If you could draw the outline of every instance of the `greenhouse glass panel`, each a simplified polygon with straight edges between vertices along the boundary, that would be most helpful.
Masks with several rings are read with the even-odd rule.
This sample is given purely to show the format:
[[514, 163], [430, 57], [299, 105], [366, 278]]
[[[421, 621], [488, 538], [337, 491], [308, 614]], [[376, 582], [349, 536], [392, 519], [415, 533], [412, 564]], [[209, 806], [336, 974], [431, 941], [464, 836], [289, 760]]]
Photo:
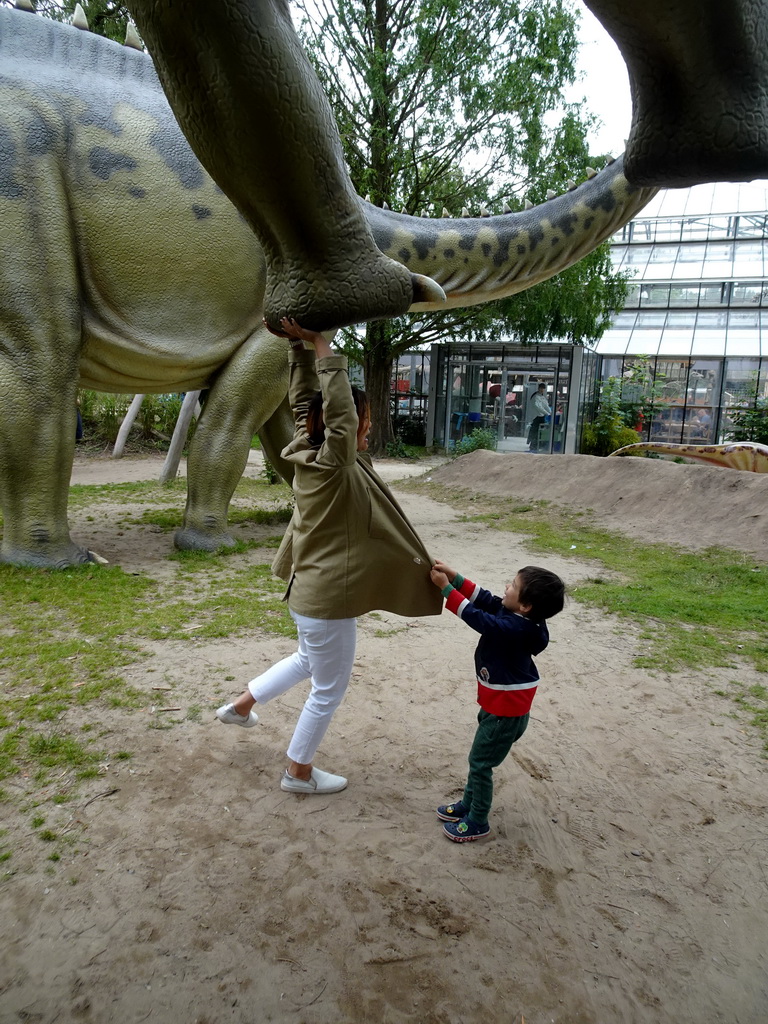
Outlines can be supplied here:
[[746, 328], [757, 329], [760, 323], [761, 316], [760, 312], [756, 310], [752, 311], [738, 310], [732, 309], [729, 314], [729, 328]]
[[649, 256], [653, 250], [651, 246], [642, 245], [629, 247], [625, 260], [623, 265], [638, 268], [647, 264]]
[[701, 306], [716, 306], [727, 305], [729, 300], [730, 285], [723, 282], [703, 282], [700, 289], [700, 297], [699, 302]]
[[641, 310], [636, 316], [635, 327], [639, 330], [664, 327], [668, 315], [666, 311], [649, 311]]
[[667, 220], [659, 220], [655, 222], [655, 226], [654, 239], [657, 244], [660, 243], [679, 242], [681, 235], [681, 222], [678, 218]]
[[763, 242], [758, 240], [753, 242], [742, 242], [734, 246], [734, 255], [733, 262], [735, 274], [749, 277], [762, 276], [763, 272]]
[[626, 348], [627, 355], [631, 354], [638, 355], [655, 355], [662, 335], [662, 328], [655, 329], [635, 330], [632, 334]]
[[726, 342], [726, 354], [730, 356], [760, 356], [760, 340], [759, 333], [746, 331], [738, 329], [729, 329], [727, 333]]
[[682, 229], [681, 236], [683, 241], [701, 240], [704, 241], [710, 236], [710, 218], [706, 216], [686, 218], [682, 221]]
[[724, 334], [728, 324], [729, 314], [727, 311], [700, 311], [697, 314], [697, 318], [696, 323], [697, 329], [702, 328], [708, 329], [717, 328]]
[[632, 222], [627, 226], [631, 229], [629, 237], [633, 243], [653, 242], [655, 235], [655, 221], [645, 219]]
[[692, 356], [723, 356], [725, 353], [725, 333], [721, 329], [720, 331], [707, 329], [702, 330], [697, 327], [693, 337], [691, 352]]
[[619, 270], [627, 254], [627, 246], [622, 245], [618, 246], [612, 246], [610, 252], [610, 256], [614, 269]]
[[[699, 301], [700, 287], [698, 283], [681, 283], [672, 285], [671, 293], [668, 293], [669, 305], [674, 307], [683, 306], [697, 306]], [[667, 286], [656, 285], [652, 288], [664, 289]]]
[[609, 353], [624, 353], [627, 345], [631, 336], [631, 331], [608, 329], [596, 345], [595, 350], [598, 354]]
[[652, 248], [649, 259], [650, 263], [674, 264], [678, 257], [678, 251], [681, 247], [674, 245], [658, 245]]
[[679, 247], [678, 262], [694, 263], [698, 263], [703, 261], [707, 247], [700, 244], [681, 244]]
[[616, 317], [613, 323], [613, 328], [630, 329], [634, 327], [637, 317], [637, 313], [633, 311], [626, 312], [622, 311]]
[[739, 238], [765, 238], [768, 234], [768, 217], [760, 214], [741, 214], [738, 218], [738, 225], [736, 235]]
[[640, 296], [643, 307], [654, 306], [659, 306], [665, 308], [669, 305], [670, 293], [670, 289], [668, 284], [650, 284], [641, 286]]
[[731, 294], [731, 306], [737, 306], [750, 305], [759, 306], [761, 300], [763, 289], [762, 283], [758, 282], [742, 282], [733, 282]]
[[695, 310], [673, 310], [668, 313], [666, 323], [668, 329], [678, 329], [687, 328], [691, 329], [695, 327], [697, 314]]
[[747, 400], [754, 386], [760, 367], [760, 360], [756, 358], [728, 358], [725, 362], [723, 398], [726, 405], [737, 405]]
[[704, 271], [704, 267], [703, 263], [696, 265], [689, 263], [677, 263], [667, 275], [670, 278], [675, 282], [690, 282], [691, 278], [697, 276], [701, 277]]
[[658, 357], [677, 355], [686, 355], [690, 352], [692, 343], [692, 333], [666, 329], [663, 333], [658, 346]]

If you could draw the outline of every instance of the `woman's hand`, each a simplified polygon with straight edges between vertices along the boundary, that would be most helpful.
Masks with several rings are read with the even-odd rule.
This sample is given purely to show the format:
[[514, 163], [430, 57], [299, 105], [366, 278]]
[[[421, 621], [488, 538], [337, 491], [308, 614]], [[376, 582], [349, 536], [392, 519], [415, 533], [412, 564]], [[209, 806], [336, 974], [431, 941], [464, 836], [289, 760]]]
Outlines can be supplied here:
[[456, 570], [450, 567], [445, 563], [438, 559], [433, 563], [433, 570], [437, 571], [437, 572], [446, 576], [448, 581], [452, 583], [457, 574]]
[[263, 323], [269, 332], [276, 336], [288, 339], [293, 347], [300, 347], [299, 343], [308, 342], [321, 350], [325, 347], [329, 347], [329, 344], [322, 334], [303, 328], [293, 317], [284, 317], [280, 319], [281, 330], [273, 329], [264, 318]]

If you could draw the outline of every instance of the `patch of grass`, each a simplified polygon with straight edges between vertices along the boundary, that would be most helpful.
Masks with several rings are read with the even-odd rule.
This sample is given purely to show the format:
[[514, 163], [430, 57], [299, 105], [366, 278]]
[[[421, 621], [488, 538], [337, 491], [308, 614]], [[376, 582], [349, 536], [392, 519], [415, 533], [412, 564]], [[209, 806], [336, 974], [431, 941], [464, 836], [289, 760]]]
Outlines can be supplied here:
[[[158, 572], [128, 573], [115, 566], [87, 565], [59, 572], [0, 566], [0, 679], [0, 780], [23, 773], [26, 806], [55, 806], [75, 798], [80, 781], [99, 776], [110, 756], [102, 748], [111, 733], [109, 711], [146, 708], [151, 698], [147, 691], [128, 685], [122, 675], [127, 667], [151, 658], [154, 646], [166, 640], [189, 643], [257, 631], [295, 636], [295, 628], [282, 599], [286, 584], [273, 578], [262, 551], [277, 548], [292, 511], [292, 493], [286, 484], [270, 485], [263, 480], [241, 479], [232, 501], [232, 522], [267, 527], [265, 536], [245, 540], [218, 554], [180, 553], [158, 564]], [[181, 524], [187, 482], [177, 479], [164, 486], [155, 481], [72, 487], [70, 507], [93, 522], [103, 518], [106, 505], [116, 526], [142, 522], [171, 530]], [[166, 730], [185, 720], [184, 716], [154, 716], [149, 726]], [[24, 814], [15, 788], [0, 795]], [[193, 705], [187, 712], [187, 720], [200, 720], [202, 709]], [[128, 760], [131, 753], [118, 750], [113, 761]]]
[[167, 500], [169, 493], [177, 493], [183, 503], [186, 492], [186, 479], [177, 478], [164, 484], [154, 480], [96, 485], [71, 485], [69, 492], [69, 509], [81, 508], [88, 505], [105, 503], [116, 504], [130, 504], [139, 502], [145, 504], [151, 501]]
[[768, 757], [768, 686], [761, 684], [746, 685], [738, 680], [731, 680], [728, 690], [717, 690], [717, 694], [733, 702], [738, 706], [739, 717], [745, 715], [749, 725], [757, 729], [763, 741], [763, 751]]
[[424, 492], [465, 512], [465, 523], [482, 522], [495, 529], [525, 535], [532, 550], [595, 563], [606, 575], [597, 572], [570, 589], [570, 596], [587, 605], [624, 617], [641, 626], [649, 648], [635, 660], [639, 666], [666, 671], [713, 666], [731, 666], [745, 660], [760, 672], [768, 672], [768, 565], [742, 553], [715, 548], [700, 552], [690, 552], [664, 544], [649, 545], [594, 527], [582, 512], [538, 502], [510, 507], [504, 499], [460, 493], [416, 480], [404, 485], [409, 489]]

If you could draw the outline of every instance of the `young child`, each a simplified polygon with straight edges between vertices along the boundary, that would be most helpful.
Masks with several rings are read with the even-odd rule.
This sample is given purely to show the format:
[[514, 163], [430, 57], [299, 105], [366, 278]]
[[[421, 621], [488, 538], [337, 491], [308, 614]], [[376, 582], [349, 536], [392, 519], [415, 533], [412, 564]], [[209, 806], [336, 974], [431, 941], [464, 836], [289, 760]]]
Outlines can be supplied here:
[[432, 582], [441, 589], [448, 608], [481, 635], [475, 651], [475, 664], [478, 687], [478, 726], [469, 756], [469, 772], [464, 793], [460, 801], [438, 807], [437, 816], [445, 823], [444, 832], [453, 842], [470, 842], [490, 834], [488, 819], [493, 793], [493, 769], [502, 763], [513, 745], [525, 732], [539, 677], [533, 658], [548, 646], [549, 636], [545, 620], [563, 610], [565, 589], [562, 580], [552, 572], [535, 566], [528, 566], [520, 570], [501, 598], [467, 580], [443, 562], [436, 561], [431, 571]]

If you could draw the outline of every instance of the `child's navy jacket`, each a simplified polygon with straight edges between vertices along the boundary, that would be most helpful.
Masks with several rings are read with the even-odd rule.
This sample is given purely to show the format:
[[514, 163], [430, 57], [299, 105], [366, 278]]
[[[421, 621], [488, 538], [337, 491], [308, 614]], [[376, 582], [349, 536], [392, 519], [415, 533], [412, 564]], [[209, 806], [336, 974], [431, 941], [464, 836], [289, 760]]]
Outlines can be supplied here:
[[528, 713], [537, 689], [539, 675], [532, 656], [541, 653], [550, 642], [546, 622], [536, 622], [503, 607], [501, 599], [464, 578], [459, 589], [452, 589], [446, 600], [446, 607], [482, 635], [475, 651], [475, 663], [478, 687], [478, 702], [483, 709], [494, 715], [505, 717], [518, 717]]

